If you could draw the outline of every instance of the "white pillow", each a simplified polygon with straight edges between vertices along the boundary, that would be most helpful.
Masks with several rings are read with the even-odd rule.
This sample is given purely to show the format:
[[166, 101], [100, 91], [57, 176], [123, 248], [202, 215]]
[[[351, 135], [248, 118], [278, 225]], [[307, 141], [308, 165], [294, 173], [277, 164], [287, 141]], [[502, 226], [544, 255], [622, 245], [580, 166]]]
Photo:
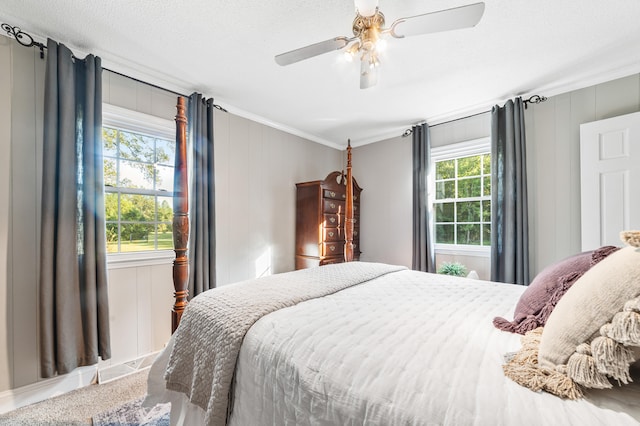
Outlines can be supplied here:
[[583, 388], [611, 388], [613, 379], [619, 384], [626, 384], [630, 381], [629, 370], [631, 364], [635, 361], [640, 344], [640, 247], [640, 231], [628, 231], [621, 234], [622, 240], [632, 245], [613, 253], [590, 269], [579, 279], [572, 286], [560, 300], [546, 322], [545, 326], [527, 333], [522, 339], [523, 346], [503, 367], [505, 374], [518, 383], [535, 391], [544, 390], [564, 398], [576, 399], [581, 397]]

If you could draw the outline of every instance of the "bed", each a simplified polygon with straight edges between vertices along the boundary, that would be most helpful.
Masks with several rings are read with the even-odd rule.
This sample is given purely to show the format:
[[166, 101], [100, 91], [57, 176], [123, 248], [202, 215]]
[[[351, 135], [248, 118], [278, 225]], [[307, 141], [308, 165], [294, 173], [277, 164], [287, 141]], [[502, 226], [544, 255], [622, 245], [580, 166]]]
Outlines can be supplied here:
[[[412, 271], [401, 266], [362, 262], [350, 262], [285, 273], [224, 286], [201, 294], [186, 305], [186, 282], [180, 273], [186, 261], [186, 245], [183, 236], [177, 245], [176, 302], [172, 315], [176, 329], [167, 346], [151, 367], [146, 405], [171, 401], [171, 424], [206, 425], [426, 425], [640, 425], [640, 387], [632, 383], [607, 389], [586, 389], [582, 398], [570, 400], [543, 391], [534, 392], [506, 377], [503, 367], [521, 347], [521, 335], [500, 330], [491, 323], [495, 317], [511, 318], [527, 287]], [[178, 200], [179, 225], [184, 226], [186, 185]], [[184, 136], [184, 119], [177, 117], [178, 153]], [[186, 183], [185, 174], [177, 180]]]

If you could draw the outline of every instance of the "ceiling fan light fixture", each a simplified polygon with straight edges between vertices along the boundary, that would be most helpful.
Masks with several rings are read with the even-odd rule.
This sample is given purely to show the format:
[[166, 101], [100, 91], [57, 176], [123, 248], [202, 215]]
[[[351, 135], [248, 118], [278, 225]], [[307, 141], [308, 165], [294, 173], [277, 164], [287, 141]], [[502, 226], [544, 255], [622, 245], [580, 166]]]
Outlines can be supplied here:
[[356, 10], [361, 16], [366, 17], [373, 16], [376, 12], [378, 5], [378, 0], [355, 0], [355, 6]]
[[378, 52], [382, 52], [385, 50], [386, 50], [388, 44], [386, 39], [381, 38], [376, 42], [375, 46], [375, 50]]
[[385, 49], [385, 36], [401, 39], [410, 36], [420, 35], [474, 27], [480, 21], [485, 9], [485, 4], [481, 2], [398, 19], [393, 22], [390, 27], [386, 27], [384, 14], [377, 8], [378, 0], [354, 0], [356, 13], [352, 26], [353, 37], [341, 36], [295, 49], [275, 56], [275, 62], [282, 66], [291, 64], [336, 50], [344, 49], [345, 60], [353, 62], [357, 55], [360, 57], [360, 89], [372, 88], [377, 82], [378, 67], [380, 63], [378, 55]]
[[349, 62], [352, 62], [356, 55], [360, 50], [360, 45], [359, 41], [357, 41], [350, 46], [344, 51], [344, 55], [345, 59]]
[[375, 68], [379, 66], [380, 64], [377, 54], [372, 54], [369, 61], [370, 65], [370, 68]]
[[378, 68], [375, 64], [379, 64], [376, 57], [375, 53], [368, 51], [363, 54], [361, 59], [360, 76], [360, 89], [365, 89], [373, 87], [377, 84]]
[[361, 71], [368, 67], [370, 69], [377, 68], [380, 64], [379, 58], [377, 52], [374, 50], [366, 50], [361, 57]]

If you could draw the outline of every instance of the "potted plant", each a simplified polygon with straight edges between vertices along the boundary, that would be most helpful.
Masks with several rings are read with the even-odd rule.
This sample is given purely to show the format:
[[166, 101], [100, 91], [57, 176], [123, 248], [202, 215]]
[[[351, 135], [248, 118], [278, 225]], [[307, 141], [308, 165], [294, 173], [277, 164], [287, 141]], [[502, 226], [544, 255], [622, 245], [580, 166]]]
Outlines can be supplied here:
[[460, 263], [456, 262], [443, 262], [437, 272], [441, 274], [457, 276], [461, 277], [465, 277], [467, 273], [466, 267]]

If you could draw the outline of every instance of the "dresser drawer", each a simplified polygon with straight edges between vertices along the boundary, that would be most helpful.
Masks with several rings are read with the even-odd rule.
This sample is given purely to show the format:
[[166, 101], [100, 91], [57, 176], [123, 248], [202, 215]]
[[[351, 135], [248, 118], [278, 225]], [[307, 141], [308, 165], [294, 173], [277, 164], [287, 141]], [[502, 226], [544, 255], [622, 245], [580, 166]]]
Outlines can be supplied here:
[[323, 212], [326, 213], [344, 213], [345, 209], [344, 202], [342, 201], [337, 200], [333, 199], [323, 199]]
[[336, 228], [339, 226], [340, 222], [339, 216], [336, 214], [325, 214], [323, 215], [324, 219], [324, 227], [327, 228], [335, 227]]
[[326, 189], [324, 190], [323, 191], [323, 197], [325, 198], [337, 200], [345, 200], [347, 195], [343, 192]]
[[344, 240], [344, 236], [340, 230], [339, 228], [325, 228], [322, 230], [323, 234], [323, 241], [328, 242], [338, 241], [342, 241]]
[[340, 241], [334, 242], [325, 242], [321, 244], [321, 249], [322, 251], [321, 256], [333, 256], [342, 254], [344, 250], [344, 242]]
[[[335, 191], [326, 189], [324, 190], [323, 191], [323, 198], [325, 198], [345, 201], [346, 199], [346, 193], [338, 191]], [[359, 195], [354, 193], [353, 198], [354, 204], [359, 202]]]

